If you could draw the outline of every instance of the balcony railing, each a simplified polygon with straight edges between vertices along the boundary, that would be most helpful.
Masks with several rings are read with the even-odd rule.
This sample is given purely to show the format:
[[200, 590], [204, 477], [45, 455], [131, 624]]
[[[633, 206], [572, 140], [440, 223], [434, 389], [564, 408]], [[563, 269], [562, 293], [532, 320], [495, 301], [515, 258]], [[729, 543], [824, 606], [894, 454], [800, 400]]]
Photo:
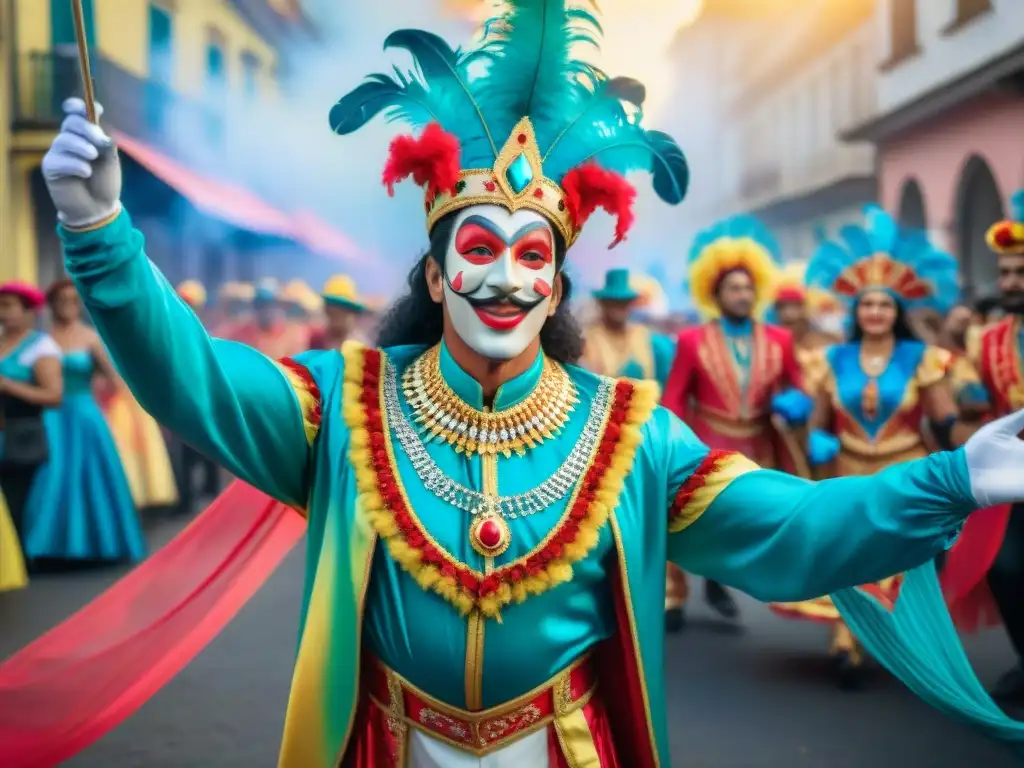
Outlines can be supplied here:
[[[166, 85], [154, 80], [139, 78], [104, 57], [95, 55], [91, 61], [97, 101], [103, 104], [105, 112], [104, 121], [130, 135], [166, 149], [184, 140], [202, 142], [214, 149], [224, 141], [224, 118], [221, 108], [182, 96]], [[68, 97], [82, 95], [77, 51], [70, 49], [22, 54], [16, 62], [14, 124], [16, 128], [56, 130], [63, 118], [61, 103]]]

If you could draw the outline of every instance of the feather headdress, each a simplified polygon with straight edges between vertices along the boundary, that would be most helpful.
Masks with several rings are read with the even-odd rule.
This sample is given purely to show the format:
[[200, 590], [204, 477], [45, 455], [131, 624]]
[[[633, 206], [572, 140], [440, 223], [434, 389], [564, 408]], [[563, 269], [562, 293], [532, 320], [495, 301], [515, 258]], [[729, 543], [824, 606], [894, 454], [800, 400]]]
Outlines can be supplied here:
[[809, 263], [806, 275], [806, 284], [826, 289], [851, 302], [866, 291], [883, 290], [890, 293], [908, 310], [931, 309], [945, 313], [960, 300], [959, 270], [957, 262], [951, 255], [936, 248], [924, 232], [903, 228], [888, 214], [875, 204], [864, 208], [865, 225], [846, 225], [840, 229], [838, 238], [824, 240], [818, 247]]
[[720, 313], [716, 298], [718, 283], [726, 273], [736, 270], [746, 271], [753, 281], [758, 303], [755, 311], [760, 313], [773, 298], [772, 290], [777, 280], [781, 251], [775, 237], [758, 219], [748, 215], [739, 215], [721, 221], [698, 233], [689, 253], [688, 286], [695, 304], [703, 316], [714, 317]]
[[1017, 254], [1024, 255], [1024, 190], [1019, 190], [1010, 197], [1011, 214], [1008, 219], [998, 222], [990, 227], [986, 234], [986, 240], [990, 248], [997, 254]]
[[688, 168], [682, 151], [668, 135], [641, 127], [642, 84], [625, 78], [609, 79], [602, 71], [572, 55], [576, 46], [598, 47], [602, 30], [592, 10], [561, 0], [513, 0], [501, 14], [486, 23], [481, 43], [469, 51], [453, 49], [437, 35], [421, 30], [397, 30], [385, 40], [384, 47], [408, 50], [414, 61], [414, 70], [373, 75], [339, 101], [330, 112], [331, 129], [340, 134], [352, 133], [382, 112], [392, 121], [403, 121], [420, 131], [419, 136], [401, 136], [393, 140], [382, 180], [389, 187], [409, 177], [424, 188], [428, 231], [444, 215], [473, 204], [498, 204], [512, 211], [529, 208], [548, 218], [569, 246], [575, 241], [590, 214], [600, 206], [617, 218], [615, 244], [623, 239], [633, 220], [634, 189], [623, 176], [638, 169], [651, 173], [656, 194], [671, 205], [683, 201], [688, 183]]

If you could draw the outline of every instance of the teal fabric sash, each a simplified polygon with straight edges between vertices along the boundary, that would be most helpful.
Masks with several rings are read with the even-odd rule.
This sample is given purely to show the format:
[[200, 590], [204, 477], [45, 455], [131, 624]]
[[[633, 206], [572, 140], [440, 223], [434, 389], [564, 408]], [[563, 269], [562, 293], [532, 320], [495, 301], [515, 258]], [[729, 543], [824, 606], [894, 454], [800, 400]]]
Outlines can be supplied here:
[[974, 673], [945, 604], [940, 588], [934, 563], [928, 563], [906, 573], [894, 610], [890, 612], [868, 594], [856, 589], [843, 590], [831, 596], [850, 629], [871, 655], [917, 695], [932, 706], [1006, 744], [1024, 760], [1024, 724], [1007, 716], [990, 697]]

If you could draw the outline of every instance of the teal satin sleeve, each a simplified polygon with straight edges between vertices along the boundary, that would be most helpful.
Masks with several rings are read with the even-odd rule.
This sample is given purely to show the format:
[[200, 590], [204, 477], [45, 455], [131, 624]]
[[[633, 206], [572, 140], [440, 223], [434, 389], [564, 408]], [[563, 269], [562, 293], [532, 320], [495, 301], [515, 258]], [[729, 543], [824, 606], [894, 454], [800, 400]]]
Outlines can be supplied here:
[[890, 467], [872, 476], [838, 478], [814, 483], [771, 470], [757, 470], [742, 475], [726, 486], [698, 519], [680, 533], [670, 537], [670, 558], [689, 571], [729, 584], [765, 602], [794, 602], [831, 593], [840, 589], [876, 581], [925, 563], [949, 545], [967, 516], [976, 506], [971, 494], [965, 456], [961, 449]]
[[157, 420], [242, 479], [283, 502], [304, 506], [308, 451], [301, 407], [296, 393], [278, 364], [246, 345], [210, 338], [203, 326], [145, 254], [143, 236], [131, 226], [129, 215], [123, 211], [112, 223], [95, 230], [78, 233], [59, 226], [67, 268], [117, 368], [139, 403]]

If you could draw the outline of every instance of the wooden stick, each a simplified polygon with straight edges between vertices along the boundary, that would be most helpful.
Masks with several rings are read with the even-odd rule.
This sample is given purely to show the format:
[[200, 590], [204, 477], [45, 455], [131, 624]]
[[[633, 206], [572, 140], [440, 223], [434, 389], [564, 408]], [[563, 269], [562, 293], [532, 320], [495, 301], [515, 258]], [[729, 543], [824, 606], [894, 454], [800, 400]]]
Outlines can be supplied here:
[[74, 19], [76, 37], [87, 119], [94, 124], [98, 124], [95, 108], [95, 98], [88, 51], [88, 42], [86, 32], [84, 16], [81, 0], [71, 0]]

